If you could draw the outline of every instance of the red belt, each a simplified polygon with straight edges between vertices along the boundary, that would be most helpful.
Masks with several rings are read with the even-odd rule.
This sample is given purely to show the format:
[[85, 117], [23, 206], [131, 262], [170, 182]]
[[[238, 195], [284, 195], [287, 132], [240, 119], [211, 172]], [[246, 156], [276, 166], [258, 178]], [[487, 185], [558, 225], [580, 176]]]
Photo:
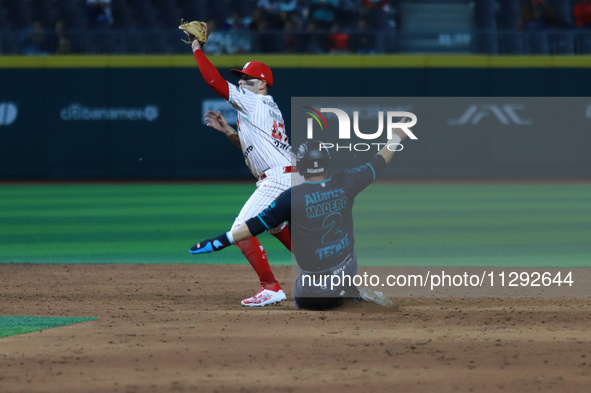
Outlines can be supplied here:
[[[288, 173], [297, 172], [297, 167], [295, 166], [286, 166], [284, 167], [283, 168], [283, 173]], [[266, 173], [263, 173], [260, 177], [261, 180], [266, 178], [267, 177]]]

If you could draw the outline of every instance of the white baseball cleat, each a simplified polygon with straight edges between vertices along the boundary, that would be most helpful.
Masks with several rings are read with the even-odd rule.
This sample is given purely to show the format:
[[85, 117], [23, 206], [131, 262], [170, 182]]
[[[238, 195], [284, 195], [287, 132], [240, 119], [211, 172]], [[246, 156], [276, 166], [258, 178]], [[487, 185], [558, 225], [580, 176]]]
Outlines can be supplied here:
[[375, 303], [385, 307], [397, 307], [396, 303], [387, 296], [380, 292], [375, 291], [369, 288], [364, 288], [359, 291], [361, 299], [366, 301]]
[[242, 300], [241, 303], [243, 306], [254, 307], [259, 307], [264, 306], [270, 304], [277, 303], [281, 301], [286, 300], [286, 296], [283, 290], [280, 290], [276, 292], [268, 289], [263, 288], [255, 295], [247, 299]]

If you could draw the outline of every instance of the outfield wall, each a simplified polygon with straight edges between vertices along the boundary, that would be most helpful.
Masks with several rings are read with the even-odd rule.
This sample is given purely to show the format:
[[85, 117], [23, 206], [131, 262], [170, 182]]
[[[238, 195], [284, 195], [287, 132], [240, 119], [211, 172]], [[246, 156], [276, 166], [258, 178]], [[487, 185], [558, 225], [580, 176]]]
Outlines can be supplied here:
[[[231, 179], [252, 177], [243, 163], [242, 154], [220, 134], [205, 127], [201, 120], [206, 109], [224, 110], [231, 118], [233, 113], [204, 83], [190, 54], [186, 56], [58, 57], [0, 57], [0, 180], [64, 179]], [[400, 56], [253, 56], [272, 66], [275, 83], [271, 93], [283, 111], [288, 128], [291, 120], [290, 109], [291, 97], [355, 96], [376, 97], [587, 97], [591, 83], [591, 57]], [[388, 176], [412, 178], [512, 178], [516, 177], [591, 178], [591, 156], [568, 148], [548, 149], [554, 161], [561, 164], [548, 174], [533, 166], [530, 172], [522, 164], [519, 171], [509, 162], [493, 173], [485, 170], [458, 171], [453, 164], [456, 154], [430, 149], [430, 160], [420, 160], [420, 172], [413, 167], [416, 160], [411, 160], [397, 172], [388, 171]], [[229, 72], [229, 68], [240, 68], [251, 56], [220, 56], [211, 58], [225, 79], [235, 80]], [[536, 138], [559, 144], [562, 130], [531, 128], [519, 131], [521, 139]], [[591, 118], [583, 109], [580, 118], [566, 119], [565, 128], [574, 122], [590, 132], [578, 134], [577, 146], [591, 146], [591, 128], [586, 124]], [[487, 168], [486, 159], [498, 161], [500, 157], [478, 155], [479, 168]], [[464, 139], [455, 145], [462, 149], [471, 149]]]

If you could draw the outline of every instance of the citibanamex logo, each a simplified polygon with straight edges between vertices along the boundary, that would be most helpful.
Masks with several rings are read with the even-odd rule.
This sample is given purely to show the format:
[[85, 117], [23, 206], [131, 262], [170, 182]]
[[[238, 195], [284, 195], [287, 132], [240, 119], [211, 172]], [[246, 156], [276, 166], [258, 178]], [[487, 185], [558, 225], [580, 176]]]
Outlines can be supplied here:
[[154, 105], [147, 105], [142, 108], [126, 108], [122, 107], [102, 108], [100, 107], [96, 108], [84, 106], [78, 103], [71, 103], [70, 105], [60, 110], [60, 118], [64, 121], [146, 121], [150, 122], [159, 118], [159, 107]]
[[15, 122], [18, 116], [18, 108], [15, 103], [11, 102], [0, 102], [0, 126], [9, 126]]
[[[348, 113], [342, 109], [334, 108], [320, 108], [320, 110], [305, 106], [306, 114], [312, 116], [307, 119], [307, 139], [315, 139], [314, 129], [316, 124], [320, 131], [329, 130], [328, 124], [323, 113], [331, 113], [337, 116], [338, 124], [338, 143], [322, 143], [322, 147], [329, 149], [352, 151], [369, 151], [375, 147], [378, 151], [385, 146], [392, 151], [402, 151], [403, 145], [399, 143], [388, 144], [385, 142], [369, 142], [351, 143], [352, 129], [355, 136], [360, 139], [370, 141], [381, 139], [385, 128], [388, 141], [392, 139], [394, 129], [401, 129], [409, 138], [414, 140], [418, 139], [410, 129], [413, 126], [417, 123], [417, 118], [415, 114], [405, 111], [379, 111], [376, 113], [377, 127], [377, 131], [368, 132], [367, 130], [360, 130], [359, 119], [359, 111], [353, 111], [353, 123]], [[407, 122], [401, 122], [406, 118]]]

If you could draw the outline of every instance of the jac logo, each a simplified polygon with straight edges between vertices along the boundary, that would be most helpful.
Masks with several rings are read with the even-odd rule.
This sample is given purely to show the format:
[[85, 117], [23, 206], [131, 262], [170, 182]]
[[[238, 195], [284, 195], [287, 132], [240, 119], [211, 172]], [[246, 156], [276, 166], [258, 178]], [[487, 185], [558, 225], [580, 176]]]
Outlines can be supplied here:
[[471, 104], [459, 118], [455, 119], [448, 119], [448, 125], [465, 125], [469, 124], [474, 125], [479, 124], [483, 119], [494, 118], [503, 125], [520, 125], [518, 126], [532, 125], [532, 121], [521, 117], [518, 112], [523, 110], [524, 106], [520, 104], [507, 104], [503, 105], [485, 104]]
[[[359, 125], [359, 111], [353, 111], [353, 126], [351, 126], [351, 120], [348, 114], [343, 110], [336, 108], [320, 108], [320, 111], [310, 107], [303, 107], [311, 111], [306, 113], [311, 116], [307, 121], [307, 139], [314, 139], [314, 119], [322, 131], [329, 128], [326, 120], [322, 113], [331, 113], [337, 116], [338, 124], [338, 132], [339, 140], [351, 140], [351, 128], [358, 138], [365, 140], [374, 140], [381, 137], [384, 131], [384, 123], [386, 123], [386, 128], [387, 140], [391, 140], [394, 129], [401, 129], [409, 138], [414, 140], [418, 139], [410, 129], [413, 126], [417, 123], [417, 119], [416, 115], [410, 112], [402, 111], [387, 111], [384, 116], [384, 111], [378, 111], [377, 116], [378, 124], [376, 132], [361, 132]], [[370, 149], [370, 144], [366, 143], [357, 143], [355, 144], [336, 145], [337, 150], [342, 149], [360, 151], [366, 151]], [[333, 143], [324, 143], [324, 146], [328, 148], [335, 147]], [[371, 143], [371, 145], [376, 145], [378, 149], [386, 143]], [[394, 121], [396, 119], [401, 120], [405, 118], [411, 120], [407, 122]], [[396, 145], [402, 147], [401, 143]], [[402, 148], [396, 150], [402, 150]]]

